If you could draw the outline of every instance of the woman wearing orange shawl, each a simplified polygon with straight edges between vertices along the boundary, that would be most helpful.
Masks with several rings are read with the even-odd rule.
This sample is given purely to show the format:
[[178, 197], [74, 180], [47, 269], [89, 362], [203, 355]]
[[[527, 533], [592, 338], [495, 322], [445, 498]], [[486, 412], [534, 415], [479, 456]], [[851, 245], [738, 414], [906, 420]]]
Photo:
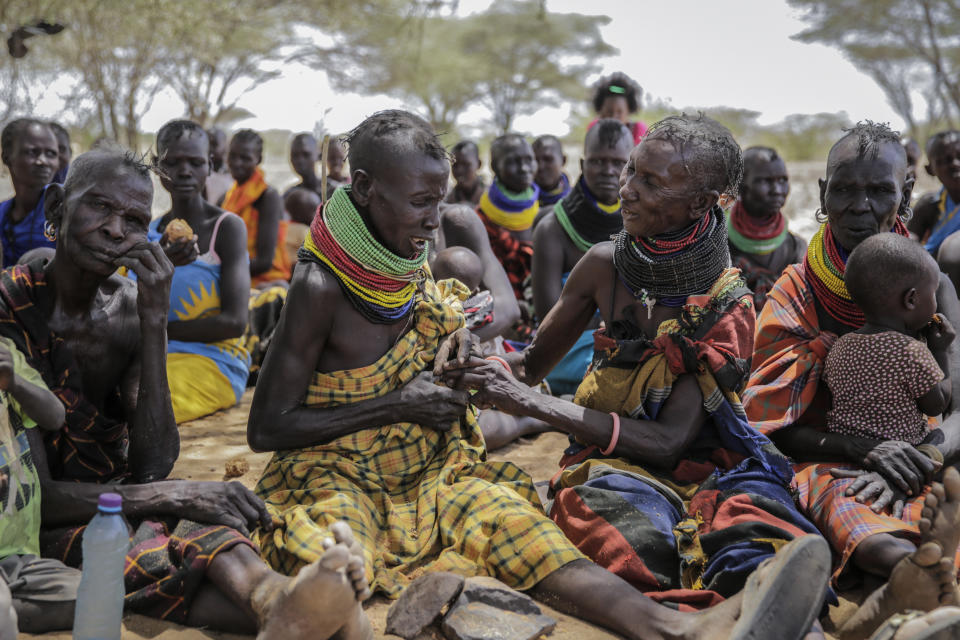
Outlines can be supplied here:
[[262, 139], [255, 131], [244, 129], [237, 132], [231, 141], [228, 156], [228, 164], [230, 172], [235, 181], [224, 197], [220, 205], [224, 210], [234, 212], [242, 218], [247, 228], [251, 283], [255, 287], [289, 281], [291, 274], [291, 263], [284, 249], [287, 221], [281, 219], [283, 204], [279, 193], [265, 182], [263, 170], [259, 166], [262, 160]]
[[[850, 297], [842, 280], [847, 256], [864, 239], [882, 231], [906, 234], [902, 219], [910, 216], [909, 201], [913, 180], [906, 176], [906, 159], [897, 134], [885, 126], [867, 122], [852, 129], [830, 150], [825, 179], [820, 180], [821, 206], [827, 220], [811, 240], [805, 262], [788, 267], [772, 289], [759, 318], [751, 374], [742, 400], [750, 422], [797, 462], [795, 480], [800, 508], [819, 527], [839, 555], [834, 577], [847, 576], [846, 569], [854, 568], [887, 579], [903, 570], [899, 563], [917, 559], [917, 545], [929, 539], [918, 527], [930, 482], [944, 463], [956, 462], [960, 449], [960, 414], [949, 418], [918, 448], [904, 442], [875, 440], [825, 433], [825, 413], [832, 406], [828, 388], [821, 383], [824, 359], [837, 337], [863, 326], [863, 316]], [[960, 318], [960, 306], [950, 280], [942, 274], [937, 296], [938, 310], [951, 320]], [[951, 540], [936, 540], [946, 555], [954, 556], [957, 545], [955, 533]], [[955, 352], [951, 353], [951, 374], [959, 372]]]

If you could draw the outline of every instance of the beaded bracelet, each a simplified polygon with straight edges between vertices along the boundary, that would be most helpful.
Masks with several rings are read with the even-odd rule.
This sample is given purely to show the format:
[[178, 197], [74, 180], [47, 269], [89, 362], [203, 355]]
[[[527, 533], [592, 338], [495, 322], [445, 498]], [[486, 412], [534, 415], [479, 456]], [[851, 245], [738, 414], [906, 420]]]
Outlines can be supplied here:
[[607, 448], [600, 451], [604, 455], [608, 455], [612, 454], [618, 442], [620, 433], [620, 416], [614, 412], [609, 412], [613, 419], [613, 429], [610, 442]]
[[512, 369], [506, 360], [498, 356], [493, 355], [485, 358], [485, 360], [492, 361], [496, 362], [500, 364], [512, 375]]

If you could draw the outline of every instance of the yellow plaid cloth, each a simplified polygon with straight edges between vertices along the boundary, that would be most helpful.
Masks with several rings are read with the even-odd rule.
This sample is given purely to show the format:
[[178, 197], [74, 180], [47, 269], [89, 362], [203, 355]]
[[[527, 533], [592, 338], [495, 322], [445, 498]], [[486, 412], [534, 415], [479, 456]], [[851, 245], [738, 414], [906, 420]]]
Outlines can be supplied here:
[[[530, 477], [512, 463], [485, 462], [484, 442], [473, 410], [444, 432], [405, 422], [363, 430], [322, 446], [276, 453], [255, 490], [281, 525], [273, 533], [255, 535], [266, 561], [278, 571], [291, 575], [320, 556], [329, 525], [338, 520], [347, 520], [364, 550], [370, 587], [395, 598], [411, 579], [425, 571], [451, 571], [464, 575], [492, 575], [515, 589], [526, 590], [563, 565], [583, 557], [542, 510]], [[387, 354], [370, 366], [331, 373], [315, 373], [306, 395], [306, 406], [326, 407], [355, 403], [381, 396], [405, 384], [430, 365], [441, 339], [464, 324], [460, 303], [468, 294], [464, 286], [449, 280], [436, 284], [428, 280], [416, 304], [414, 325]]]

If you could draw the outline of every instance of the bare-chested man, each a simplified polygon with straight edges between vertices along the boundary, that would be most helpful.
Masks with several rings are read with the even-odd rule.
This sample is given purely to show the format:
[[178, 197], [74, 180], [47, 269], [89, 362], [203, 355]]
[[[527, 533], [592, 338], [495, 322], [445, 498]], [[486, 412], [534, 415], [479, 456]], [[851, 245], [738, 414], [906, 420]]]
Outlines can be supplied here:
[[[301, 181], [284, 192], [284, 199], [285, 205], [289, 196], [299, 190], [307, 190], [316, 193], [321, 199], [325, 199], [321, 191], [321, 180], [316, 174], [316, 165], [320, 158], [320, 153], [316, 139], [311, 133], [300, 133], [295, 136], [291, 142], [290, 149], [290, 163], [296, 174], [300, 177]], [[328, 182], [328, 194], [332, 192], [334, 187]]]
[[749, 288], [753, 291], [758, 314], [764, 304], [766, 295], [786, 266], [803, 261], [808, 243], [788, 230], [788, 223], [781, 211], [789, 191], [789, 180], [784, 161], [773, 148], [755, 146], [745, 149], [743, 156], [743, 176], [739, 199], [734, 205], [727, 220], [732, 265], [741, 270]]
[[[161, 481], [170, 472], [179, 452], [179, 437], [172, 410], [165, 369], [167, 308], [173, 267], [158, 244], [146, 242], [153, 192], [148, 169], [130, 154], [101, 150], [81, 155], [72, 163], [66, 184], [49, 186], [45, 208], [58, 242], [53, 260], [40, 259], [0, 272], [0, 334], [12, 340], [67, 409], [64, 425], [44, 442], [30, 432], [31, 444], [41, 479], [44, 555], [55, 555], [76, 566], [81, 559], [77, 526], [94, 516], [102, 482], [123, 496], [125, 516], [137, 526], [130, 555], [136, 559], [127, 573], [127, 609], [187, 624], [248, 632], [259, 628], [264, 637], [329, 637], [340, 630], [364, 638], [367, 627], [358, 601], [366, 592], [361, 558], [355, 554], [349, 529], [341, 524], [331, 531], [337, 542], [326, 543], [314, 563], [293, 580], [269, 570], [244, 534], [256, 526], [272, 526], [263, 503], [238, 483]], [[137, 274], [138, 284], [115, 274], [120, 265]]]
[[[633, 144], [631, 131], [617, 119], [602, 119], [587, 132], [584, 144], [584, 155], [580, 162], [581, 177], [569, 195], [559, 202], [536, 223], [533, 240], [534, 250], [532, 274], [534, 305], [537, 318], [543, 320], [560, 297], [562, 289], [572, 269], [595, 243], [609, 241], [623, 226], [620, 211], [619, 176], [629, 157]], [[591, 323], [564, 358], [546, 378], [554, 395], [573, 394], [583, 377], [593, 355], [593, 330], [599, 325], [599, 315]]]

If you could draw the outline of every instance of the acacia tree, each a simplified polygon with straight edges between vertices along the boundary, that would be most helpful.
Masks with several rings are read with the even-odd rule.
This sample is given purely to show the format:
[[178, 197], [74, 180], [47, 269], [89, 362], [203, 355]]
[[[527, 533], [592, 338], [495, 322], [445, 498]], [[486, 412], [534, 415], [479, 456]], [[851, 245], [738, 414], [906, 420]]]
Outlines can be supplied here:
[[588, 76], [599, 71], [598, 59], [616, 53], [616, 49], [602, 40], [599, 27], [610, 22], [609, 17], [548, 12], [540, 1], [524, 0], [497, 0], [487, 11], [467, 17], [463, 22], [464, 33], [462, 54], [475, 63], [482, 63], [483, 69], [478, 89], [482, 100], [490, 111], [495, 126], [501, 134], [510, 131], [517, 116], [534, 113], [546, 105], [585, 99], [584, 83]]
[[[294, 57], [326, 73], [334, 89], [367, 94], [386, 94], [400, 98], [422, 112], [439, 132], [453, 129], [457, 117], [478, 95], [473, 81], [476, 65], [458, 54], [460, 32], [456, 28], [458, 21], [449, 14], [453, 5], [444, 0], [368, 2], [350, 6], [354, 17], [348, 29], [343, 22], [344, 16], [318, 15], [317, 21], [330, 36], [326, 42], [311, 44], [302, 48]], [[335, 24], [330, 28], [331, 18]]]
[[804, 10], [803, 18], [810, 26], [794, 38], [806, 42], [819, 42], [841, 49], [853, 63], [873, 77], [884, 91], [891, 105], [906, 122], [914, 135], [920, 134], [911, 90], [920, 91], [927, 104], [927, 120], [953, 126], [960, 117], [960, 4], [957, 0], [787, 0], [790, 5]]
[[584, 97], [584, 78], [599, 70], [596, 59], [617, 51], [603, 41], [598, 28], [610, 18], [572, 14], [549, 13], [540, 0], [500, 0], [483, 12], [462, 17], [451, 14], [451, 6], [442, 2], [398, 3], [391, 12], [381, 11], [376, 20], [360, 21], [355, 29], [341, 31], [329, 47], [314, 47], [301, 58], [327, 72], [336, 89], [371, 94], [387, 93], [406, 101], [425, 114], [439, 132], [454, 130], [457, 118], [472, 102], [485, 104], [498, 131], [509, 131], [518, 115], [535, 112], [544, 105]]
[[156, 0], [126, 0], [122, 12], [111, 4], [95, 0], [59, 0], [56, 11], [67, 27], [49, 51], [60, 70], [74, 76], [77, 84], [67, 102], [76, 110], [89, 110], [102, 135], [137, 149], [140, 118], [149, 108], [155, 95], [164, 87], [162, 81], [156, 72], [163, 62], [166, 54], [164, 43], [169, 42], [169, 25], [164, 4]]
[[256, 87], [281, 75], [281, 70], [264, 68], [266, 63], [282, 60], [282, 47], [295, 44], [296, 38], [292, 36], [292, 26], [298, 19], [291, 3], [274, 0], [206, 0], [198, 12], [195, 1], [175, 0], [166, 2], [173, 27], [171, 43], [164, 48], [169, 52], [158, 73], [174, 90], [185, 106], [187, 117], [205, 126], [218, 124], [250, 114], [238, 106], [242, 97]]

